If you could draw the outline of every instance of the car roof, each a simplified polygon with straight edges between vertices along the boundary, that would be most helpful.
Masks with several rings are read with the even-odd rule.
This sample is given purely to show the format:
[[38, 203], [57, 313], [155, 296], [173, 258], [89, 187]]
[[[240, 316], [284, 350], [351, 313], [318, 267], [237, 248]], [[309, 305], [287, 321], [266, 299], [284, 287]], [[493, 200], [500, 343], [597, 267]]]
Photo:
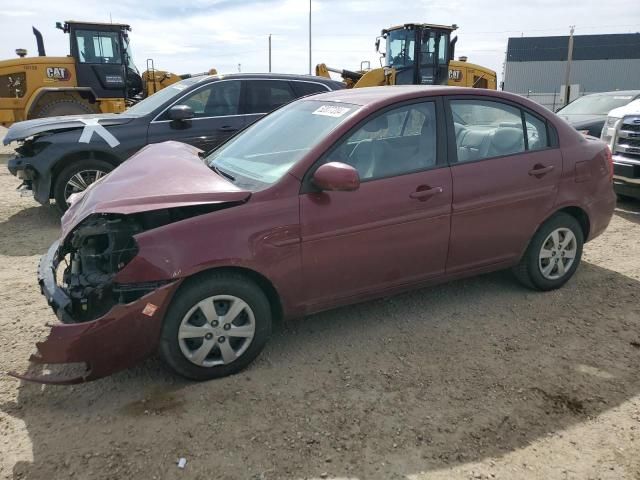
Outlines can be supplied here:
[[303, 81], [320, 83], [338, 88], [344, 88], [344, 83], [324, 77], [310, 75], [298, 74], [266, 73], [232, 73], [230, 74], [226, 74], [208, 75], [200, 81], [209, 80], [234, 79], [255, 79]]
[[327, 101], [347, 103], [364, 106], [379, 106], [400, 101], [429, 96], [448, 95], [470, 95], [490, 97], [495, 97], [512, 100], [523, 104], [524, 97], [506, 92], [492, 90], [462, 87], [446, 86], [411, 85], [402, 85], [400, 86], [387, 86], [345, 89], [314, 95], [311, 99], [315, 101]]

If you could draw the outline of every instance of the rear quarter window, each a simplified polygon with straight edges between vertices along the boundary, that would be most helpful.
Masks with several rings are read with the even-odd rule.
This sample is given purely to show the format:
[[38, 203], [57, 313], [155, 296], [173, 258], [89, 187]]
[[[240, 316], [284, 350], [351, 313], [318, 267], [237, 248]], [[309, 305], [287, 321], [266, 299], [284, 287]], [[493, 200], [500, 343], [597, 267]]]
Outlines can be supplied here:
[[292, 81], [291, 84], [297, 98], [318, 93], [330, 91], [326, 86], [322, 84], [309, 82], [299, 81]]

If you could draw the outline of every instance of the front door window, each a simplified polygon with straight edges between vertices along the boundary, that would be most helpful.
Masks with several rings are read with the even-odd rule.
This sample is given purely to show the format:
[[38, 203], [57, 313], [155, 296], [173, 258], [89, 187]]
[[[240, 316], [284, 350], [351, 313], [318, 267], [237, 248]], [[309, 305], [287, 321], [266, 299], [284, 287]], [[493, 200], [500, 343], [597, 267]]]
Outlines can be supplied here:
[[180, 101], [180, 103], [191, 107], [194, 112], [194, 118], [213, 117], [239, 115], [239, 110], [241, 83], [240, 81], [224, 81], [220, 82], [214, 82], [207, 86], [197, 90]]

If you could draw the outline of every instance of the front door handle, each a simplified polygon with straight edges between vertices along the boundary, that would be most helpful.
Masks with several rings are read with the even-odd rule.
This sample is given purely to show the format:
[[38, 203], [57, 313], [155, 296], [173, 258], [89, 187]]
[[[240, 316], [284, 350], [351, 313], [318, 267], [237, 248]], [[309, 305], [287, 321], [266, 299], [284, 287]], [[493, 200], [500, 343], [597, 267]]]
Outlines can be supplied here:
[[443, 192], [443, 187], [435, 187], [421, 186], [416, 189], [416, 191], [412, 192], [409, 196], [410, 198], [419, 200], [423, 201], [435, 195]]
[[223, 126], [218, 129], [219, 131], [226, 132], [233, 132], [238, 130], [238, 128], [231, 126], [230, 126], [226, 125], [228, 126]]
[[550, 172], [556, 167], [552, 166], [554, 165], [544, 166], [540, 164], [536, 164], [533, 169], [528, 172], [529, 175], [532, 176], [540, 177]]

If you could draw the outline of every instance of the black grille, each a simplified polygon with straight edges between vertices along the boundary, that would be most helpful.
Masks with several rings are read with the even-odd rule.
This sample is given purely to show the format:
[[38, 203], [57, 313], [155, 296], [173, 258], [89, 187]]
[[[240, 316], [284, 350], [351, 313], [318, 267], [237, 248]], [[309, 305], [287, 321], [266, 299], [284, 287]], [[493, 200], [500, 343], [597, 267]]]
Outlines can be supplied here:
[[625, 131], [640, 132], [640, 124], [626, 124], [626, 123], [621, 126], [621, 130]]

